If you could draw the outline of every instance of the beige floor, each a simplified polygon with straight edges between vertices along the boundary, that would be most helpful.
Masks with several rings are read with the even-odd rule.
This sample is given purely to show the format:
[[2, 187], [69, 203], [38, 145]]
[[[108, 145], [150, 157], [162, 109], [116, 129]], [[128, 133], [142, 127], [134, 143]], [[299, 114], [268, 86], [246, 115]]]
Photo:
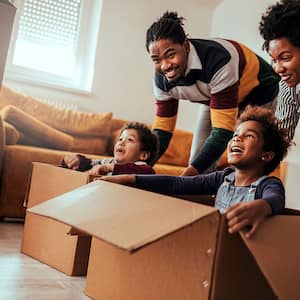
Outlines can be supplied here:
[[0, 300], [83, 300], [91, 299], [83, 293], [85, 282], [85, 277], [70, 277], [19, 252], [22, 237], [23, 227], [23, 223], [4, 222], [0, 222]]

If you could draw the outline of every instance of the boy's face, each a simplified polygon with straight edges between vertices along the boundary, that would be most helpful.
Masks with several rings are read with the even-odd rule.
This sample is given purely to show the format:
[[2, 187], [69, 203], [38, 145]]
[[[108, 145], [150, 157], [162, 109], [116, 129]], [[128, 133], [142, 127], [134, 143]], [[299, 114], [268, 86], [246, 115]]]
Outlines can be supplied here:
[[116, 162], [119, 163], [133, 163], [139, 160], [143, 160], [145, 151], [141, 151], [141, 145], [139, 137], [137, 131], [134, 129], [125, 129], [121, 134], [118, 141], [117, 142], [114, 147], [114, 157]]
[[149, 48], [149, 53], [154, 65], [156, 72], [162, 74], [169, 82], [176, 80], [184, 75], [187, 67], [188, 56], [189, 50], [189, 44], [187, 40], [182, 44], [175, 43], [169, 39], [163, 39], [150, 43]]
[[240, 169], [245, 169], [254, 168], [263, 169], [265, 163], [269, 160], [269, 156], [267, 152], [263, 150], [264, 144], [264, 139], [261, 126], [259, 122], [255, 121], [247, 121], [240, 124], [237, 128], [232, 138], [229, 142], [227, 147], [228, 159], [228, 163]]
[[269, 46], [268, 52], [272, 59], [272, 66], [275, 72], [279, 74], [281, 78], [288, 86], [293, 87], [300, 83], [300, 47], [297, 47], [291, 44], [287, 38], [281, 38], [270, 41]]

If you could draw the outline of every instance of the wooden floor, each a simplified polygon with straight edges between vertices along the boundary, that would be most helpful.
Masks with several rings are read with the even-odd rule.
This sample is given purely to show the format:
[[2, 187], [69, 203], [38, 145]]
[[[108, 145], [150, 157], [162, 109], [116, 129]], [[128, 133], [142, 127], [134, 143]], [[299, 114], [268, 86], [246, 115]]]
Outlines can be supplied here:
[[91, 299], [83, 293], [85, 282], [85, 277], [71, 277], [64, 274], [27, 256], [20, 253], [20, 248], [23, 230], [23, 224], [14, 222], [0, 222], [0, 300], [84, 300]]

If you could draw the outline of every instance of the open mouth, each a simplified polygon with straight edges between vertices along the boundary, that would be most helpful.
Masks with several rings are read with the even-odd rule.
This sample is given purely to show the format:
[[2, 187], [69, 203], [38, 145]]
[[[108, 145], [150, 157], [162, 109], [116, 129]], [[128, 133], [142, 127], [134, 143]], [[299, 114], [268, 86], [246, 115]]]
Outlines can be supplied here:
[[243, 149], [237, 146], [233, 146], [230, 148], [230, 152], [233, 153], [237, 153], [238, 154], [243, 152]]

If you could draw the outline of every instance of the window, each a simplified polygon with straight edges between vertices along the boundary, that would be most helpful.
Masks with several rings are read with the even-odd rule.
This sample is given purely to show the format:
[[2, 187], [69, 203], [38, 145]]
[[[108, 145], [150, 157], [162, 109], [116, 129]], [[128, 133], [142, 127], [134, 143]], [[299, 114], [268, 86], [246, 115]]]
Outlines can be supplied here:
[[15, 28], [13, 36], [13, 44], [9, 55], [7, 77], [8, 79], [25, 81], [38, 84], [45, 84], [58, 87], [69, 88], [88, 92], [91, 89], [93, 77], [93, 68], [96, 50], [97, 39], [100, 17], [100, 0], [24, 0], [14, 2], [18, 9], [18, 13], [15, 22]]

